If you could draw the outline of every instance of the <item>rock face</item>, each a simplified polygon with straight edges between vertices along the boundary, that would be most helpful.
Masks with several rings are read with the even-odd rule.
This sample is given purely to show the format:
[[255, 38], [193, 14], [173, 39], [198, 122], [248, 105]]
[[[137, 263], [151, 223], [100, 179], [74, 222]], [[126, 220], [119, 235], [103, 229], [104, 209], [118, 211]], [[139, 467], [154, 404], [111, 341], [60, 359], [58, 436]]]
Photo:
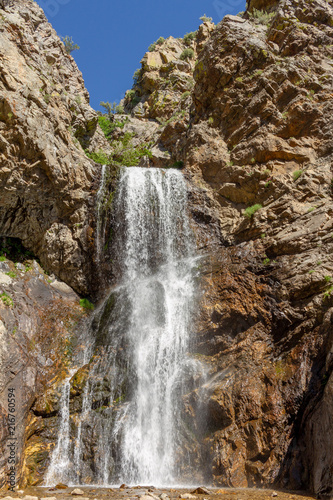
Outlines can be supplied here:
[[[323, 497], [333, 495], [332, 451], [333, 365], [333, 140], [332, 95], [333, 73], [333, 3], [322, 0], [250, 1], [245, 16], [226, 16], [220, 24], [203, 23], [196, 34], [181, 41], [170, 38], [145, 55], [137, 84], [125, 97], [125, 115], [111, 133], [109, 146], [100, 134], [95, 114], [89, 107], [81, 75], [35, 3], [22, 0], [20, 12], [8, 2], [1, 19], [3, 50], [1, 89], [1, 188], [0, 226], [2, 235], [19, 237], [52, 272], [81, 292], [91, 289], [89, 260], [94, 248], [94, 175], [98, 179], [97, 165], [87, 159], [80, 144], [94, 152], [101, 148], [120, 164], [129, 165], [135, 156], [141, 166], [182, 167], [189, 185], [189, 209], [202, 258], [202, 302], [197, 316], [192, 354], [207, 364], [207, 380], [184, 398], [184, 419], [190, 434], [198, 437], [185, 453], [192, 453], [194, 466], [205, 467], [206, 483], [237, 487], [277, 485], [285, 488], [310, 490]], [[59, 376], [45, 399], [41, 394], [30, 411], [25, 454], [25, 469], [36, 485], [44, 472], [49, 456], [37, 457], [49, 437], [54, 440]], [[73, 376], [71, 403], [74, 412], [79, 412], [84, 373]], [[1, 317], [0, 333], [11, 323]], [[147, 155], [134, 149], [145, 143]], [[14, 57], [19, 62], [14, 68], [10, 61]], [[192, 49], [191, 57], [186, 57], [185, 49]], [[3, 284], [10, 285], [7, 274]]]
[[22, 468], [29, 471], [29, 467], [34, 470], [38, 464], [44, 463], [48, 456], [48, 447], [45, 442], [41, 443], [35, 437], [25, 446], [32, 428], [40, 432], [43, 427], [42, 414], [30, 412], [37, 395], [45, 392], [46, 387], [62, 380], [71, 361], [74, 351], [79, 350], [78, 334], [75, 327], [79, 323], [81, 329], [86, 313], [79, 303], [79, 297], [68, 285], [45, 273], [37, 261], [30, 258], [22, 263], [14, 263], [10, 257], [0, 261], [0, 361], [1, 365], [0, 384], [1, 431], [0, 436], [0, 488], [7, 485], [9, 451], [8, 444], [14, 442], [15, 446], [15, 467], [17, 483], [21, 478]]
[[98, 178], [99, 167], [87, 158], [82, 147], [92, 150], [107, 146], [103, 135], [97, 126], [98, 117], [89, 105], [89, 96], [80, 73], [72, 57], [67, 54], [63, 44], [47, 21], [42, 10], [31, 0], [19, 0], [19, 2], [6, 2], [2, 5], [0, 25], [1, 35], [0, 128], [0, 235], [20, 238], [25, 246], [33, 251], [38, 256], [45, 267], [80, 292], [86, 294], [90, 291], [89, 276], [92, 270], [89, 261], [94, 252], [94, 230], [93, 225], [94, 203], [94, 179]]

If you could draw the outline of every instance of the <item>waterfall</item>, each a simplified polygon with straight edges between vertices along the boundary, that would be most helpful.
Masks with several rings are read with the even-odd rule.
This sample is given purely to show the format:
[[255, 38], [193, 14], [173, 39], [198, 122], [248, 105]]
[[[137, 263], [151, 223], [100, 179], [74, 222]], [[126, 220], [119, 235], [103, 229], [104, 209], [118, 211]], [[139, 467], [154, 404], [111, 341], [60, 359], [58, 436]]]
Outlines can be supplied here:
[[130, 308], [129, 323], [127, 333], [131, 353], [133, 377], [136, 381], [132, 399], [129, 403], [122, 427], [123, 434], [121, 446], [121, 469], [124, 480], [131, 483], [156, 484], [171, 483], [176, 479], [175, 463], [177, 440], [177, 429], [182, 391], [183, 372], [186, 366], [186, 351], [188, 347], [191, 310], [194, 294], [193, 278], [194, 252], [193, 243], [186, 213], [187, 191], [182, 174], [176, 170], [168, 170], [131, 168], [124, 172], [121, 181], [117, 208], [125, 217], [125, 229], [123, 239], [123, 284]]
[[57, 445], [53, 453], [52, 460], [52, 466], [48, 470], [45, 479], [46, 484], [53, 482], [56, 484], [62, 481], [67, 482], [70, 460], [70, 415], [69, 410], [70, 388], [70, 379], [73, 373], [71, 372], [70, 376], [66, 378], [62, 386], [60, 402], [60, 421], [58, 441]]
[[[185, 180], [181, 172], [174, 169], [149, 169], [131, 167], [122, 169], [113, 208], [117, 223], [114, 229], [114, 265], [117, 283], [97, 313], [92, 332], [95, 342], [95, 355], [90, 367], [89, 378], [83, 394], [82, 409], [72, 447], [67, 446], [70, 465], [68, 475], [57, 479], [82, 484], [86, 482], [105, 485], [117, 483], [167, 485], [180, 484], [182, 480], [181, 447], [183, 442], [182, 431], [183, 398], [190, 379], [199, 366], [188, 356], [193, 308], [195, 303], [195, 277], [197, 262], [194, 240], [187, 215], [187, 193]], [[52, 457], [45, 484], [51, 484], [52, 475], [61, 436]], [[93, 465], [89, 465], [84, 457], [89, 441], [94, 453]], [[69, 405], [69, 397], [64, 397], [62, 403]]]
[[103, 239], [103, 223], [101, 215], [103, 206], [103, 199], [105, 186], [106, 174], [106, 165], [103, 165], [101, 171], [101, 177], [99, 189], [97, 193], [96, 202], [96, 261], [99, 265], [101, 256], [102, 248], [104, 240]]

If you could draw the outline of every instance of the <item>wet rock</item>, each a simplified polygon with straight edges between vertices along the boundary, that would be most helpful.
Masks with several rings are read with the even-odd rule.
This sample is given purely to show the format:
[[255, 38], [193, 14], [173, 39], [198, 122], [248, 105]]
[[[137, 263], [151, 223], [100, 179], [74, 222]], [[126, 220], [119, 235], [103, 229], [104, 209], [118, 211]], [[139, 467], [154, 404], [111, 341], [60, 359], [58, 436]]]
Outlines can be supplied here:
[[58, 483], [55, 487], [55, 489], [62, 490], [67, 489], [68, 487], [68, 485], [62, 483]]
[[82, 496], [84, 495], [84, 491], [78, 488], [74, 489], [72, 492], [71, 490], [71, 495], [78, 496]]

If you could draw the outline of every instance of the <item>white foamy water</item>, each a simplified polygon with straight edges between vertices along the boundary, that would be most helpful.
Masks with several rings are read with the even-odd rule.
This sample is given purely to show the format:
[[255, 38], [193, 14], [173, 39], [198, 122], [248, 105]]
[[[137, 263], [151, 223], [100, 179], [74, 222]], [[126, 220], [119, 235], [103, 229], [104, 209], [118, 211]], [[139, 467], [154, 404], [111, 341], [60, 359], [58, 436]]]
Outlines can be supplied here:
[[133, 371], [136, 381], [133, 397], [128, 406], [122, 423], [121, 464], [122, 477], [129, 483], [154, 484], [171, 484], [177, 479], [176, 458], [184, 371], [187, 360], [185, 355], [188, 347], [190, 321], [194, 295], [193, 271], [194, 261], [194, 247], [186, 212], [187, 195], [185, 181], [180, 171], [171, 170], [131, 168], [124, 171], [120, 184], [119, 203], [123, 206], [126, 228], [124, 242], [124, 281], [130, 306], [129, 327], [126, 333], [129, 341]]

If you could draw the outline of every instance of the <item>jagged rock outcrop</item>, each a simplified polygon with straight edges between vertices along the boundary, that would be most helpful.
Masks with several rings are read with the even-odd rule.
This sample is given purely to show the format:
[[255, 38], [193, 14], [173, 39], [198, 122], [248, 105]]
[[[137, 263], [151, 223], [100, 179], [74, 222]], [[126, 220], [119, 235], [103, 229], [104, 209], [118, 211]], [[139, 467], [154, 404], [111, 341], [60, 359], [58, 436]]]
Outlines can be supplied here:
[[89, 96], [80, 73], [72, 57], [66, 53], [64, 46], [46, 19], [41, 8], [31, 0], [20, 0], [16, 2], [7, 2], [1, 6], [0, 19], [1, 55], [0, 105], [0, 235], [20, 238], [25, 246], [33, 251], [38, 256], [45, 267], [80, 292], [86, 295], [91, 289], [89, 277], [92, 273], [91, 259], [94, 253], [94, 182], [98, 177], [99, 167], [87, 158], [82, 148], [94, 150], [107, 146], [104, 136], [97, 125], [98, 117], [89, 105]]

